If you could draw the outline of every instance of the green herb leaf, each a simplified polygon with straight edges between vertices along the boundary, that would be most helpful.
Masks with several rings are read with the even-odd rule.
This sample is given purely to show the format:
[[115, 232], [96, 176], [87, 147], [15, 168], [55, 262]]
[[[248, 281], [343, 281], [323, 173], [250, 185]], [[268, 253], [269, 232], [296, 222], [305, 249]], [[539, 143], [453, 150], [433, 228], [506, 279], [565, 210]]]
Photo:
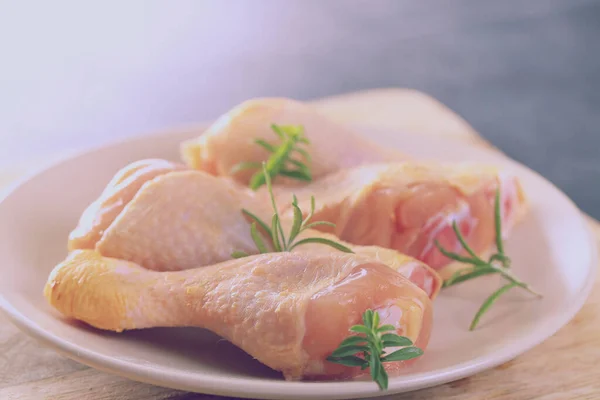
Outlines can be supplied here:
[[387, 390], [389, 381], [388, 375], [384, 368], [382, 364], [380, 362], [379, 366], [380, 370], [377, 378], [375, 382], [377, 383], [381, 391], [382, 390]]
[[261, 228], [270, 240], [270, 245], [276, 252], [287, 251], [291, 251], [296, 247], [304, 244], [313, 243], [318, 243], [330, 246], [343, 252], [354, 253], [351, 249], [339, 243], [329, 239], [317, 237], [318, 238], [307, 238], [294, 242], [298, 235], [304, 230], [311, 226], [322, 225], [336, 226], [324, 221], [319, 221], [312, 223], [308, 223], [314, 211], [315, 205], [314, 197], [311, 197], [311, 212], [307, 218], [302, 221], [302, 212], [298, 205], [298, 198], [293, 194], [292, 206], [293, 210], [293, 221], [289, 236], [287, 241], [284, 233], [275, 198], [272, 189], [270, 176], [266, 168], [266, 163], [262, 164], [262, 176], [264, 177], [271, 203], [274, 213], [272, 217], [270, 227], [258, 217], [250, 211], [243, 209], [242, 212], [252, 221], [251, 230], [251, 235], [260, 253], [268, 252], [267, 246], [264, 242], [258, 231], [257, 227]]
[[288, 159], [293, 148], [294, 144], [292, 141], [284, 141], [284, 143], [275, 150], [267, 161], [266, 164], [267, 173], [271, 179], [278, 174], [283, 167], [285, 163]]
[[231, 255], [231, 257], [235, 259], [247, 257], [249, 256], [249, 254], [245, 252], [241, 251], [234, 251]]
[[252, 238], [258, 249], [261, 254], [266, 252], [267, 254], [268, 250], [259, 232], [258, 231], [256, 222], [252, 222], [250, 231], [251, 235]]
[[265, 163], [263, 163], [262, 170], [265, 177], [265, 181], [271, 202], [274, 213], [277, 217], [278, 222], [277, 225], [277, 229], [279, 233], [280, 243], [282, 250], [287, 250], [288, 245], [282, 226], [280, 222], [280, 218], [278, 212], [278, 210], [272, 189], [270, 176], [267, 172]]
[[348, 345], [346, 346], [341, 346], [336, 349], [331, 355], [333, 357], [342, 357], [354, 355], [361, 352], [370, 350], [367, 346], [361, 345]]
[[483, 266], [481, 267], [472, 269], [468, 271], [459, 270], [443, 283], [443, 287], [448, 287], [468, 280], [476, 278], [480, 276], [492, 274], [497, 273], [496, 269]]
[[[254, 142], [258, 145], [262, 147], [266, 150], [271, 153], [275, 151], [276, 149], [274, 146], [264, 140], [260, 139], [256, 139]], [[257, 168], [261, 168], [261, 163], [256, 163], [258, 164]]]
[[334, 228], [337, 226], [335, 225], [337, 224], [326, 221], [315, 221], [304, 226], [304, 229], [312, 229], [317, 226], [328, 226]]
[[486, 299], [480, 308], [477, 312], [469, 328], [471, 331], [475, 329], [483, 315], [500, 296], [516, 286], [521, 286], [517, 283], [512, 282], [505, 285], [496, 291]]
[[504, 254], [504, 250], [502, 238], [501, 219], [501, 203], [500, 199], [501, 197], [499, 188], [495, 194], [494, 208], [495, 212], [494, 214], [495, 220], [495, 229], [496, 245], [498, 253], [502, 255]]
[[351, 367], [368, 367], [368, 362], [365, 360], [359, 357], [355, 356], [347, 356], [345, 357], [328, 357], [327, 360], [328, 361], [339, 364]]
[[362, 316], [364, 326], [370, 329], [372, 329], [373, 325], [373, 316], [374, 314], [372, 310], [370, 308], [363, 313], [363, 318]]
[[379, 313], [375, 313], [371, 312], [373, 313], [372, 324], [372, 329], [375, 331], [379, 325], [380, 321], [380, 318]]
[[242, 213], [249, 217], [250, 219], [259, 225], [262, 230], [264, 230], [265, 234], [271, 238], [272, 234], [271, 230], [268, 225], [264, 222], [258, 217], [256, 215], [245, 209], [242, 209]]
[[290, 162], [289, 163], [295, 166], [300, 170], [304, 171], [309, 175], [310, 175], [310, 171], [306, 164], [302, 162], [297, 160], [292, 159], [288, 161]]
[[293, 215], [293, 223], [289, 236], [289, 242], [292, 243], [293, 241], [300, 232], [302, 224], [302, 212], [298, 206], [297, 203], [297, 198], [296, 200], [296, 204], [292, 203]]
[[276, 252], [280, 252], [283, 250], [281, 242], [279, 236], [278, 226], [279, 224], [279, 218], [277, 214], [274, 214], [272, 218], [271, 231], [271, 235], [273, 247]]
[[474, 330], [478, 324], [480, 319], [499, 297], [507, 291], [514, 287], [520, 287], [534, 295], [543, 297], [528, 285], [517, 278], [509, 269], [511, 262], [510, 258], [504, 253], [502, 238], [501, 194], [497, 189], [494, 200], [494, 211], [495, 235], [497, 252], [491, 256], [487, 262], [478, 257], [475, 253], [469, 246], [459, 230], [455, 220], [452, 224], [453, 230], [458, 240], [462, 247], [471, 257], [467, 257], [445, 250], [436, 240], [435, 244], [439, 251], [447, 257], [455, 261], [467, 264], [474, 265], [471, 269], [456, 272], [448, 279], [444, 282], [443, 287], [447, 287], [486, 275], [495, 274], [499, 274], [509, 282], [490, 295], [484, 302], [476, 314], [470, 326], [469, 330]]
[[303, 222], [303, 226], [307, 224], [312, 218], [314, 214], [316, 204], [314, 196], [311, 196], [310, 203], [310, 210], [307, 216]]
[[252, 169], [260, 168], [261, 164], [257, 162], [240, 162], [232, 167], [230, 171], [230, 174], [234, 174], [241, 171], [245, 170]]
[[381, 340], [383, 341], [384, 347], [397, 347], [412, 346], [413, 344], [411, 340], [405, 337], [396, 335], [397, 334], [385, 334], [381, 336]]
[[370, 356], [369, 362], [370, 366], [371, 378], [376, 382], [377, 382], [380, 372], [380, 368], [381, 364], [380, 357], [378, 352], [372, 352]]
[[297, 180], [309, 182], [312, 181], [312, 177], [309, 172], [308, 174], [306, 171], [300, 170], [295, 170], [281, 169], [279, 172], [280, 175], [295, 179]]
[[484, 261], [479, 258], [467, 243], [459, 229], [457, 224], [456, 221], [453, 221], [452, 226], [453, 229], [455, 234], [461, 245], [469, 254], [473, 259], [483, 263]]
[[318, 243], [322, 244], [327, 245], [343, 252], [350, 253], [355, 253], [351, 249], [339, 243], [329, 239], [318, 237], [312, 238], [307, 238], [300, 240], [295, 243], [290, 247], [290, 251], [297, 247], [301, 245], [313, 243]]
[[[331, 356], [327, 358], [328, 361], [352, 367], [359, 367], [363, 370], [369, 368], [371, 377], [381, 390], [387, 389], [389, 378], [383, 364], [385, 362], [406, 360], [417, 357], [423, 354], [422, 350], [413, 346], [410, 339], [391, 333], [380, 335], [380, 332], [394, 330], [394, 326], [388, 325], [379, 326], [380, 317], [378, 313], [368, 308], [362, 315], [363, 325], [355, 325], [350, 328], [350, 332], [356, 332], [360, 335], [352, 335], [342, 341], [337, 349], [332, 352]], [[388, 355], [383, 356], [385, 347], [401, 347], [410, 345]], [[355, 355], [362, 352], [362, 358]]]
[[304, 127], [301, 125], [276, 125], [280, 132], [284, 133], [283, 134], [291, 137], [297, 139], [303, 143], [309, 144], [310, 143], [304, 135]]
[[460, 255], [456, 253], [448, 251], [442, 247], [441, 246], [437, 240], [433, 243], [441, 253], [445, 256], [455, 261], [457, 261], [463, 263], [472, 264], [476, 266], [478, 266], [482, 264], [476, 260], [466, 257]]
[[311, 160], [311, 157], [309, 153], [304, 149], [300, 148], [296, 148], [293, 150], [297, 152], [308, 162], [312, 161]]
[[359, 336], [350, 336], [342, 341], [339, 346], [342, 347], [342, 346], [353, 345], [357, 345], [361, 343], [365, 343], [366, 341], [367, 340], [363, 337]]
[[[305, 181], [312, 181], [312, 176], [307, 165], [303, 162], [292, 158], [292, 153], [298, 153], [302, 155], [307, 162], [311, 160], [307, 151], [299, 146], [302, 144], [310, 144], [304, 134], [304, 127], [297, 125], [282, 125], [272, 124], [271, 127], [273, 131], [279, 138], [281, 142], [278, 146], [259, 138], [254, 140], [255, 144], [263, 148], [270, 154], [269, 158], [265, 161], [265, 168], [254, 173], [250, 180], [249, 185], [251, 189], [256, 190], [263, 185], [265, 185], [267, 177], [273, 179], [278, 175], [286, 176], [290, 178]], [[260, 168], [260, 164], [250, 162], [248, 163], [239, 163], [233, 168]], [[293, 166], [298, 168], [291, 168]]]
[[279, 138], [283, 140], [285, 137], [285, 136], [282, 130], [279, 125], [275, 124], [271, 124], [271, 129], [276, 133]]
[[369, 334], [371, 333], [371, 329], [363, 325], [355, 325], [351, 327], [350, 330], [351, 331], [359, 333]]
[[404, 361], [412, 359], [420, 356], [425, 353], [419, 348], [415, 347], [406, 347], [385, 356], [382, 360], [387, 362]]
[[261, 186], [265, 184], [265, 176], [263, 172], [261, 171], [257, 171], [251, 178], [249, 183], [249, 187], [253, 190], [257, 189]]
[[377, 332], [381, 333], [387, 331], [395, 331], [396, 329], [397, 328], [392, 325], [383, 325], [377, 329]]

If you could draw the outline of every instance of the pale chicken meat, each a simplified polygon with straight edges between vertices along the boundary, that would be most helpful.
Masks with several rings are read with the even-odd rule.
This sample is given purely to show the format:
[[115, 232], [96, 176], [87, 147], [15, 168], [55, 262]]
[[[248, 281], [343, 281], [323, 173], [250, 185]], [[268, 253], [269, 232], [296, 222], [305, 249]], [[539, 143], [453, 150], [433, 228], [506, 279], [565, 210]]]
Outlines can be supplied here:
[[271, 129], [271, 124], [292, 125], [302, 125], [306, 136], [310, 142], [306, 149], [311, 155], [310, 168], [313, 177], [317, 178], [342, 169], [368, 163], [377, 162], [396, 161], [406, 159], [400, 152], [380, 146], [354, 132], [349, 128], [331, 121], [306, 104], [286, 98], [263, 98], [246, 101], [222, 116], [199, 137], [182, 143], [182, 157], [190, 167], [202, 170], [217, 176], [232, 176], [239, 182], [247, 184], [253, 172], [248, 170], [232, 173], [232, 167], [241, 162], [263, 162], [270, 156], [266, 150], [255, 144], [255, 140], [261, 139], [273, 145], [278, 145], [280, 140]]
[[[317, 379], [346, 378], [361, 374], [360, 369], [331, 363], [325, 360], [349, 333], [349, 328], [361, 322], [361, 316], [368, 308], [380, 313], [383, 324], [393, 324], [397, 333], [411, 339], [418, 348], [425, 349], [431, 332], [432, 318], [431, 301], [425, 293], [400, 274], [385, 265], [357, 255], [340, 253], [270, 253], [233, 260], [207, 267], [174, 272], [151, 271], [134, 263], [102, 256], [93, 250], [76, 250], [53, 270], [43, 292], [50, 304], [67, 317], [77, 319], [99, 329], [119, 332], [127, 330], [157, 327], [198, 327], [207, 329], [225, 338], [271, 368], [282, 372], [287, 379]], [[384, 364], [389, 371], [402, 368], [402, 362]]]
[[462, 164], [448, 165], [406, 162], [391, 164], [376, 164], [343, 170], [301, 187], [287, 188], [278, 186], [275, 190], [277, 199], [289, 198], [292, 192], [297, 196], [301, 208], [307, 211], [313, 194], [318, 200], [314, 219], [330, 221], [336, 224], [335, 228], [325, 227], [316, 227], [332, 234], [347, 242], [358, 245], [374, 245], [393, 249], [421, 260], [447, 278], [461, 266], [441, 254], [435, 245], [435, 241], [451, 252], [464, 253], [452, 228], [452, 221], [456, 222], [467, 242], [478, 254], [485, 255], [495, 242], [494, 203], [496, 191], [500, 189], [503, 236], [507, 235], [527, 210], [525, 198], [519, 182], [516, 177], [501, 173], [494, 167]]
[[[148, 269], [159, 271], [185, 270], [229, 260], [234, 250], [256, 255], [258, 250], [250, 234], [250, 222], [242, 212], [243, 208], [250, 210], [266, 221], [271, 221], [272, 205], [261, 197], [229, 180], [212, 176], [201, 171], [191, 170], [160, 160], [145, 160], [129, 165], [119, 172], [100, 196], [84, 213], [78, 225], [71, 234], [68, 246], [70, 250], [93, 249], [103, 256], [118, 258], [136, 263]], [[385, 264], [406, 276], [433, 298], [439, 291], [441, 284], [440, 276], [425, 264], [392, 250], [371, 246], [359, 246], [347, 244], [354, 252]], [[300, 252], [321, 252], [338, 251], [319, 244], [310, 244], [296, 248]], [[336, 237], [308, 229], [298, 239], [305, 237], [325, 237], [339, 241]], [[282, 220], [287, 231], [292, 222], [288, 220]]]

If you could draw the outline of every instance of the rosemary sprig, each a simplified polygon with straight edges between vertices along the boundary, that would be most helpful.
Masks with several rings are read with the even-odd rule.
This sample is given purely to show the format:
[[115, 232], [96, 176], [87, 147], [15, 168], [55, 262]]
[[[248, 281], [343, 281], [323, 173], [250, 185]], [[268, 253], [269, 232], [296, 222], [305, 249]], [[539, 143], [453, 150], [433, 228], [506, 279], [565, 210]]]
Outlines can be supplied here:
[[474, 330], [478, 324], [481, 318], [498, 299], [512, 288], [519, 287], [538, 297], [542, 297], [542, 295], [534, 290], [526, 283], [522, 281], [509, 270], [511, 264], [511, 260], [505, 253], [502, 238], [501, 213], [500, 199], [500, 192], [498, 189], [495, 194], [494, 209], [496, 253], [492, 254], [487, 261], [480, 258], [470, 247], [462, 235], [455, 220], [452, 225], [456, 236], [461, 246], [470, 256], [462, 256], [456, 253], [448, 251], [441, 246], [436, 240], [435, 244], [440, 252], [450, 259], [463, 263], [472, 265], [471, 269], [459, 270], [443, 283], [443, 287], [449, 287], [481, 276], [493, 274], [499, 274], [508, 282], [503, 286], [494, 292], [483, 302], [472, 321], [469, 330]]
[[307, 151], [299, 145], [304, 144], [306, 145], [311, 144], [304, 134], [304, 128], [300, 125], [280, 125], [272, 124], [271, 128], [280, 139], [282, 144], [275, 146], [261, 139], [256, 139], [254, 142], [265, 149], [271, 154], [266, 162], [266, 173], [265, 173], [260, 162], [241, 162], [237, 164], [232, 168], [231, 173], [235, 173], [242, 170], [251, 169], [259, 169], [250, 179], [249, 185], [252, 190], [256, 190], [261, 186], [265, 184], [267, 175], [272, 179], [279, 175], [302, 181], [312, 181], [312, 176], [308, 167], [304, 162], [291, 158], [296, 152], [308, 162], [310, 162], [310, 157]]
[[[309, 213], [306, 218], [302, 218], [303, 214], [299, 207], [297, 197], [293, 195], [292, 205], [293, 211], [293, 220], [291, 229], [287, 237], [284, 233], [271, 185], [271, 179], [267, 169], [266, 163], [263, 163], [262, 168], [265, 177], [265, 181], [274, 213], [272, 217], [270, 225], [263, 221], [253, 213], [243, 208], [242, 212], [252, 221], [251, 226], [251, 236], [258, 249], [261, 254], [271, 252], [268, 247], [272, 248], [274, 252], [288, 252], [301, 245], [313, 243], [317, 243], [329, 246], [346, 253], [354, 253], [351, 249], [339, 243], [329, 239], [320, 237], [311, 237], [295, 241], [301, 233], [318, 225], [324, 225], [335, 227], [335, 224], [325, 221], [320, 221], [310, 222], [314, 213], [315, 207], [315, 198], [311, 196], [311, 208]], [[232, 258], [240, 258], [248, 256], [246, 252], [236, 251], [232, 253]], [[269, 239], [269, 246], [265, 243], [259, 231], [259, 226]]]
[[[382, 391], [388, 388], [388, 375], [383, 366], [383, 362], [390, 362], [408, 360], [421, 356], [424, 351], [414, 346], [409, 338], [388, 332], [397, 330], [394, 326], [390, 325], [379, 326], [380, 318], [378, 313], [368, 309], [363, 314], [363, 325], [351, 326], [350, 331], [356, 333], [343, 340], [327, 359], [327, 361], [351, 367], [359, 367], [363, 370], [370, 368], [371, 377], [378, 385]], [[402, 347], [387, 355], [384, 350], [390, 347]]]

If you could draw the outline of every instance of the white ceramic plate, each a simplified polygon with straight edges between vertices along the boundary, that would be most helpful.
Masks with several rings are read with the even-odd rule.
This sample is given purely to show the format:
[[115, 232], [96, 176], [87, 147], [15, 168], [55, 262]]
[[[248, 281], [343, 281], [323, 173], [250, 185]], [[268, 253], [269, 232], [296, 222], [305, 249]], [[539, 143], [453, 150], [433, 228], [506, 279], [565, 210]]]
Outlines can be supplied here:
[[[66, 256], [66, 237], [85, 206], [98, 195], [114, 173], [129, 162], [143, 158], [158, 157], [177, 160], [179, 142], [196, 135], [200, 130], [187, 130], [133, 140], [92, 151], [51, 166], [16, 186], [0, 205], [0, 253], [3, 261], [0, 265], [0, 305], [20, 328], [69, 357], [94, 367], [137, 380], [184, 390], [243, 397], [287, 399], [330, 399], [368, 397], [382, 394], [371, 381], [338, 382], [288, 382], [235, 347], [201, 329], [154, 329], [118, 334], [102, 332], [62, 318], [48, 306], [42, 295], [42, 288], [52, 267]], [[513, 258], [514, 271], [546, 296], [541, 300], [534, 300], [518, 291], [509, 294], [493, 307], [475, 332], [467, 331], [470, 320], [481, 302], [499, 283], [496, 277], [487, 277], [445, 291], [436, 299], [433, 337], [425, 355], [401, 376], [391, 378], [388, 393], [408, 391], [456, 380], [508, 361], [549, 337], [570, 320], [583, 304], [593, 284], [596, 264], [595, 244], [579, 211], [567, 197], [541, 176], [521, 165], [493, 152], [439, 139], [363, 129], [368, 136], [381, 143], [399, 148], [415, 156], [446, 161], [472, 161], [496, 163], [519, 175], [530, 198], [532, 211], [507, 242], [507, 251]]]

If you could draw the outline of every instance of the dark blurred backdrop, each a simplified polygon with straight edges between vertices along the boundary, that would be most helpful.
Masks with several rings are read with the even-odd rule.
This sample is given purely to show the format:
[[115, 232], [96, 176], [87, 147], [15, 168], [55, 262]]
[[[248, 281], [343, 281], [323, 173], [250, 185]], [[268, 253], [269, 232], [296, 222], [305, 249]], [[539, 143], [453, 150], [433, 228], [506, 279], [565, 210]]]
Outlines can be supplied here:
[[503, 1], [451, 0], [280, 1], [276, 0], [239, 1], [121, 1], [84, 2], [59, 0], [51, 2], [0, 2], [0, 164], [23, 162], [33, 157], [67, 149], [87, 147], [129, 135], [156, 130], [173, 125], [213, 118], [242, 100], [253, 96], [278, 95], [305, 99], [363, 89], [394, 86], [417, 88], [433, 95], [466, 118], [484, 136], [514, 158], [539, 171], [567, 192], [587, 212], [600, 219], [600, 2], [591, 0], [507, 0]]

